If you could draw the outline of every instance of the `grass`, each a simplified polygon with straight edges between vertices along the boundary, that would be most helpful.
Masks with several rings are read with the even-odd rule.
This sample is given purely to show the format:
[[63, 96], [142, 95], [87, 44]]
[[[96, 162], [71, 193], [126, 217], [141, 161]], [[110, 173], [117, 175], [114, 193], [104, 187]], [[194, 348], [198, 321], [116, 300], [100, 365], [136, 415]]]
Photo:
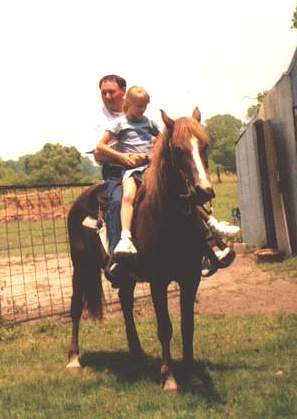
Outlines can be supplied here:
[[[12, 190], [5, 193], [0, 194], [0, 211], [2, 219], [0, 225], [0, 257], [8, 257], [22, 256], [22, 258], [57, 253], [63, 253], [67, 252], [67, 246], [66, 219], [64, 217], [66, 210], [69, 206], [84, 189], [79, 187], [44, 188], [36, 189], [29, 188], [24, 190], [12, 187]], [[18, 199], [22, 208], [17, 208], [14, 201], [9, 202], [4, 205], [4, 201], [7, 197]], [[9, 214], [15, 216], [15, 221], [10, 221]], [[60, 200], [57, 202], [50, 200], [54, 197]], [[32, 204], [34, 208], [28, 207], [28, 201]]]
[[232, 215], [232, 209], [239, 206], [238, 199], [238, 194], [237, 177], [234, 175], [225, 175], [221, 177], [223, 183], [214, 183], [214, 187], [216, 195], [216, 197], [213, 202], [214, 214], [216, 218], [230, 222], [234, 222]]
[[37, 221], [33, 221], [11, 222], [7, 224], [0, 224], [0, 256], [4, 257], [9, 255], [11, 257], [17, 256], [28, 257], [57, 253], [63, 253], [67, 252], [68, 244], [67, 245], [66, 220], [64, 219], [55, 219], [43, 220], [41, 219]]
[[291, 257], [286, 259], [282, 262], [279, 262], [262, 264], [261, 267], [263, 271], [268, 271], [272, 273], [273, 275], [282, 276], [283, 273], [287, 279], [297, 280], [297, 257]]
[[[165, 395], [160, 391], [159, 378], [159, 343], [156, 338], [155, 322], [152, 318], [138, 319], [140, 336], [147, 355], [143, 361], [136, 363], [127, 353], [122, 321], [117, 319], [101, 324], [95, 324], [87, 321], [83, 322], [81, 336], [82, 353], [81, 358], [84, 367], [80, 373], [75, 375], [64, 368], [70, 337], [70, 324], [46, 321], [0, 330], [0, 351], [1, 367], [0, 390], [0, 418], [130, 418], [240, 418], [270, 418], [297, 417], [296, 377], [297, 373], [297, 315], [281, 315], [276, 317], [262, 316], [233, 317], [229, 316], [198, 316], [196, 320], [194, 385], [176, 396]], [[172, 345], [176, 369], [180, 368], [181, 343], [178, 318], [174, 317], [173, 322], [175, 333]]]

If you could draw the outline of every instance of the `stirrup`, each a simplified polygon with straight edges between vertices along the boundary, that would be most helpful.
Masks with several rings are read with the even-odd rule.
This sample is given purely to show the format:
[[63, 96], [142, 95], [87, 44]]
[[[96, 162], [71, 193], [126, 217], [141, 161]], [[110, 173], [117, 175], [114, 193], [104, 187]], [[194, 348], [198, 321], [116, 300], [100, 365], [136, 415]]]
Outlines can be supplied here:
[[214, 263], [206, 256], [204, 256], [202, 260], [202, 265], [201, 276], [206, 278], [211, 276], [216, 273], [218, 269], [218, 265]]

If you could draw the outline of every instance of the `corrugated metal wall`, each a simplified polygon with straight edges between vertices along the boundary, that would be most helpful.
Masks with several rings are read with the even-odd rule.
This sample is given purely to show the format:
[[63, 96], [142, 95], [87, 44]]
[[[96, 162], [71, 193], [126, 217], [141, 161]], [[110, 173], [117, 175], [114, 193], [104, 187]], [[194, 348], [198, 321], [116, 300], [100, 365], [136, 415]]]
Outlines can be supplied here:
[[263, 104], [262, 110], [263, 120], [270, 121], [274, 133], [276, 149], [278, 157], [279, 181], [280, 192], [283, 194], [286, 216], [288, 227], [288, 232], [293, 253], [297, 252], [297, 158], [296, 137], [293, 108], [296, 103], [294, 103], [293, 88], [297, 83], [297, 73], [285, 74], [271, 91]]
[[267, 241], [261, 187], [260, 176], [258, 162], [258, 155], [256, 139], [256, 133], [254, 128], [251, 124], [248, 129], [244, 132], [236, 146], [236, 163], [239, 186], [239, 198], [241, 214], [241, 224], [244, 243], [261, 247], [265, 245]]
[[[263, 123], [264, 143], [264, 156], [259, 156], [259, 145], [255, 127], [256, 121], [252, 122], [238, 140], [236, 147], [236, 162], [239, 179], [240, 202], [243, 236], [243, 240], [250, 244], [260, 247], [267, 245], [268, 228], [265, 222], [268, 210], [272, 211], [273, 215], [278, 248], [288, 254], [297, 254], [297, 151], [296, 122], [293, 115], [297, 115], [296, 109], [297, 103], [297, 49], [294, 58], [290, 66], [288, 73], [284, 74], [265, 99], [257, 118]], [[271, 194], [271, 208], [267, 210], [266, 202], [263, 202], [263, 175], [260, 170], [262, 162], [258, 159], [265, 158], [266, 169], [268, 176], [268, 181]]]

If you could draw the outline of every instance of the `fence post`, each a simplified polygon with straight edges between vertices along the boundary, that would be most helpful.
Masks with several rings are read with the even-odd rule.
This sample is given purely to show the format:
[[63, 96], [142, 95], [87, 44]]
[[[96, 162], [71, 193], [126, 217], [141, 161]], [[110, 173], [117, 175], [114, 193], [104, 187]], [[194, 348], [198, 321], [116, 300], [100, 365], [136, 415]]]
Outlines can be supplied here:
[[222, 183], [220, 173], [221, 175], [220, 170], [220, 166], [218, 166], [216, 167], [217, 175], [218, 183]]

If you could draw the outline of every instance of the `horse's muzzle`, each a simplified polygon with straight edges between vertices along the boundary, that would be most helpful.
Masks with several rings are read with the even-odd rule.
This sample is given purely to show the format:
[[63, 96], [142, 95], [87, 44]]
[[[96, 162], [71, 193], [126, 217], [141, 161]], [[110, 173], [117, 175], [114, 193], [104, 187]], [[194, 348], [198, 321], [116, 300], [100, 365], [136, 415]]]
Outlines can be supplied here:
[[198, 205], [202, 205], [215, 197], [215, 193], [213, 189], [214, 188], [210, 188], [202, 189], [198, 186], [195, 188], [196, 192], [196, 201]]

